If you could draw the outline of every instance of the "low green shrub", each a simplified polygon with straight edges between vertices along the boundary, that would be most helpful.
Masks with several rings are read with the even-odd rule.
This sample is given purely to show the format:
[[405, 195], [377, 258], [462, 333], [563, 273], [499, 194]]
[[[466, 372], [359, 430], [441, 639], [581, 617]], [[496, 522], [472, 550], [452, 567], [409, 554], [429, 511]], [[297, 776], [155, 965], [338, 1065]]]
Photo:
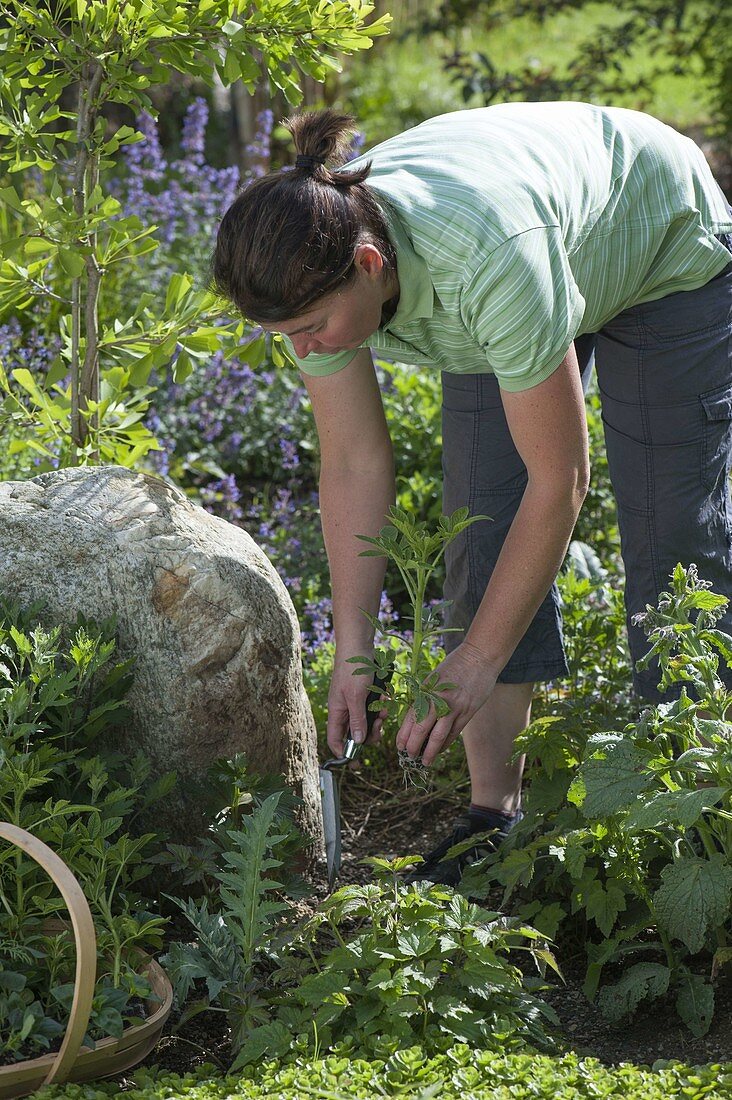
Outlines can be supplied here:
[[[693, 1067], [679, 1062], [657, 1063], [653, 1068], [624, 1064], [613, 1068], [571, 1052], [560, 1057], [475, 1050], [464, 1044], [456, 1044], [429, 1058], [421, 1047], [404, 1048], [384, 1059], [366, 1061], [338, 1053], [314, 1060], [303, 1054], [284, 1062], [271, 1059], [246, 1069], [240, 1075], [218, 1076], [210, 1064], [184, 1076], [143, 1069], [132, 1071], [133, 1088], [123, 1094], [130, 1100], [342, 1100], [371, 1100], [375, 1097], [408, 1097], [414, 1100], [589, 1100], [600, 1097], [632, 1100], [727, 1100], [732, 1093], [732, 1063]], [[35, 1093], [37, 1100], [106, 1100], [119, 1095], [119, 1084], [114, 1082], [44, 1088]]]

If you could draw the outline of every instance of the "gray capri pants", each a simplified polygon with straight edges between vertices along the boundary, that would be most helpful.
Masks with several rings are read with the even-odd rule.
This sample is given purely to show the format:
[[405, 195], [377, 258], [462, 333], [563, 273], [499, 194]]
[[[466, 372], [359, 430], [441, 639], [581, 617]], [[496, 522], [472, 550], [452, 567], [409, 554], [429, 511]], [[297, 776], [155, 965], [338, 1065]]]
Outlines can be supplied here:
[[[649, 648], [643, 630], [630, 622], [633, 615], [656, 603], [676, 562], [697, 564], [700, 576], [732, 601], [732, 506], [728, 481], [732, 459], [732, 263], [703, 287], [626, 309], [595, 334], [582, 335], [575, 342], [586, 391], [594, 357], [600, 393], [609, 472], [618, 507], [621, 548], [626, 574], [625, 598], [630, 650], [635, 663]], [[446, 555], [446, 625], [467, 630], [478, 608], [508, 530], [521, 501], [528, 474], [508, 431], [497, 381], [492, 374], [443, 374], [443, 447], [444, 511], [449, 514], [460, 506], [491, 517], [493, 522], [476, 522], [448, 548]], [[567, 674], [559, 595], [555, 583], [498, 679], [502, 684], [550, 680]], [[636, 691], [645, 699], [658, 702], [658, 673], [653, 668], [633, 675]], [[463, 634], [447, 633], [444, 639], [448, 653], [459, 644]], [[732, 602], [719, 627], [732, 634]], [[732, 238], [722, 238], [732, 253]]]

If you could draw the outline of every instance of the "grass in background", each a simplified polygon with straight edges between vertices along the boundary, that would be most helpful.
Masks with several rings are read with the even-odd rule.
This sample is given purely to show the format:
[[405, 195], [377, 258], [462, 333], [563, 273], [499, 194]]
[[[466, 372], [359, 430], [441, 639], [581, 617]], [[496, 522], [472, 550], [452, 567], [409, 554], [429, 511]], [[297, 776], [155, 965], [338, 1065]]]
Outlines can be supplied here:
[[[500, 72], [529, 65], [538, 69], [557, 64], [560, 76], [594, 29], [621, 20], [613, 4], [597, 3], [580, 10], [558, 14], [541, 25], [528, 18], [513, 20], [487, 32], [476, 24], [448, 37], [438, 34], [401, 41], [394, 37], [379, 40], [367, 54], [350, 60], [338, 83], [336, 106], [351, 110], [362, 123], [370, 146], [439, 113], [482, 105], [479, 95], [465, 103], [460, 88], [443, 68], [442, 58], [458, 47], [465, 52], [479, 51], [488, 55]], [[698, 60], [682, 75], [671, 75], [655, 80], [652, 95], [627, 93], [612, 100], [616, 105], [644, 110], [683, 131], [698, 131], [711, 121], [702, 65]], [[648, 51], [640, 48], [628, 57], [623, 70], [633, 78], [649, 71], [655, 62]]]

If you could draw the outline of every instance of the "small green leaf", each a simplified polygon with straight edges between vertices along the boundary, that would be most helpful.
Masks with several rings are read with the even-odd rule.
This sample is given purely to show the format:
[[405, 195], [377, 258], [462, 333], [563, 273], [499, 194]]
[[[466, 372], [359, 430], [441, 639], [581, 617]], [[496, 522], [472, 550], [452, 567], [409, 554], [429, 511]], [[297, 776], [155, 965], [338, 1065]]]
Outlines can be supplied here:
[[626, 898], [624, 890], [617, 880], [610, 879], [605, 885], [597, 879], [591, 883], [585, 897], [585, 906], [588, 916], [593, 919], [606, 937], [610, 935], [620, 912], [626, 910]]
[[85, 270], [86, 264], [83, 256], [69, 249], [59, 249], [58, 254], [58, 258], [60, 265], [67, 274], [73, 278], [78, 278], [82, 276]]
[[182, 348], [173, 367], [173, 379], [176, 384], [182, 384], [193, 372], [193, 363], [191, 357], [187, 351]]

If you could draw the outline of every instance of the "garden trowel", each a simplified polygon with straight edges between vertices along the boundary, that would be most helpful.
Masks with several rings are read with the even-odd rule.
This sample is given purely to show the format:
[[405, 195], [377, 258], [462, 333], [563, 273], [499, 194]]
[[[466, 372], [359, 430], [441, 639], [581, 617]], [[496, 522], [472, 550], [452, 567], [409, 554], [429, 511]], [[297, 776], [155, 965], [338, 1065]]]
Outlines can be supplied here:
[[[328, 883], [331, 890], [339, 872], [341, 864], [341, 829], [340, 806], [340, 787], [344, 770], [350, 761], [356, 759], [362, 748], [362, 744], [356, 742], [350, 737], [350, 730], [344, 742], [343, 755], [326, 760], [319, 770], [326, 851]], [[366, 700], [367, 728], [367, 737], [371, 732], [379, 712], [369, 709], [369, 704], [380, 699], [389, 674], [384, 678], [375, 677], [373, 687]]]

